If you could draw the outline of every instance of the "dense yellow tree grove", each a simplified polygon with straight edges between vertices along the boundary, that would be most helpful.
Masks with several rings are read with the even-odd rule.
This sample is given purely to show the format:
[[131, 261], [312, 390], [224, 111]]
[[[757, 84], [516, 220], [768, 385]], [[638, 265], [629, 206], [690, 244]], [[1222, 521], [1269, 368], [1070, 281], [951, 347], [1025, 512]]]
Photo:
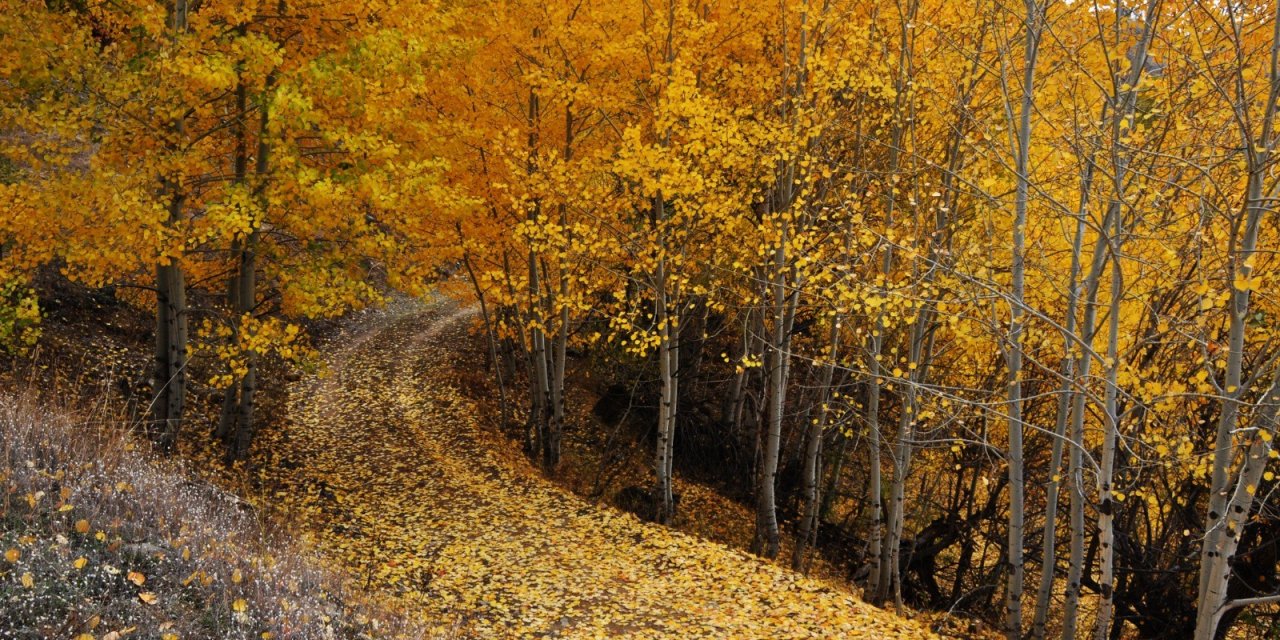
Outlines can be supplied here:
[[715, 442], [728, 474], [755, 502], [756, 553], [775, 558], [785, 531], [796, 539], [790, 565], [803, 571], [838, 529], [868, 601], [967, 612], [1000, 627], [1010, 637], [1256, 637], [1273, 632], [1280, 585], [1273, 445], [1280, 405], [1276, 112], [1280, 98], [1280, 24], [1276, 2], [1005, 0], [702, 0], [331, 2], [3, 0], [0, 23], [0, 337], [13, 349], [32, 344], [40, 322], [29, 280], [48, 267], [93, 287], [115, 286], [156, 311], [153, 436], [171, 448], [183, 422], [188, 358], [213, 355], [226, 402], [216, 433], [235, 460], [251, 445], [258, 359], [306, 357], [303, 319], [336, 316], [397, 291], [420, 296], [438, 288], [476, 303], [505, 422], [524, 426], [526, 452], [553, 475], [560, 463], [574, 360], [614, 372], [648, 421], [654, 519], [668, 523], [677, 509], [671, 481], [691, 443]]

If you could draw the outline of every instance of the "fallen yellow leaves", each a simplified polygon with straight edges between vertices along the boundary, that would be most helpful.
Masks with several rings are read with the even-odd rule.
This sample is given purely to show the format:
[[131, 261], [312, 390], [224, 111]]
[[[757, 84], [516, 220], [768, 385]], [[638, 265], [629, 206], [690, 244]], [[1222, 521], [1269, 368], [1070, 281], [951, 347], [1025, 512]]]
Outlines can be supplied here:
[[[262, 448], [278, 458], [255, 465], [267, 490], [262, 499], [311, 531], [320, 549], [428, 620], [466, 620], [467, 631], [478, 637], [510, 638], [552, 634], [558, 637], [836, 637], [929, 638], [932, 634], [916, 624], [864, 604], [843, 587], [809, 579], [736, 550], [641, 521], [610, 508], [590, 504], [545, 480], [520, 457], [503, 454], [509, 443], [477, 425], [475, 406], [448, 384], [452, 353], [444, 348], [469, 312], [460, 311], [441, 319], [415, 313], [393, 318], [361, 335], [345, 337], [330, 363], [332, 375], [305, 380], [293, 391], [289, 432], [264, 431]], [[239, 599], [232, 610], [244, 613]]]

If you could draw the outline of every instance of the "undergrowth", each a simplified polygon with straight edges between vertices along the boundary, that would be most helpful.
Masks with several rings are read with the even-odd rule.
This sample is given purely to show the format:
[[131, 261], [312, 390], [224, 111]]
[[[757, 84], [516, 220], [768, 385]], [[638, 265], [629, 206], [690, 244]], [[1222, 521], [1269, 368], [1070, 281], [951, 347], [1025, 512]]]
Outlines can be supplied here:
[[121, 638], [298, 639], [420, 637], [415, 626], [345, 588], [343, 576], [263, 522], [243, 501], [189, 475], [175, 462], [156, 459], [113, 421], [67, 409], [50, 410], [23, 396], [0, 395], [0, 549], [0, 639], [62, 638], [115, 640]]

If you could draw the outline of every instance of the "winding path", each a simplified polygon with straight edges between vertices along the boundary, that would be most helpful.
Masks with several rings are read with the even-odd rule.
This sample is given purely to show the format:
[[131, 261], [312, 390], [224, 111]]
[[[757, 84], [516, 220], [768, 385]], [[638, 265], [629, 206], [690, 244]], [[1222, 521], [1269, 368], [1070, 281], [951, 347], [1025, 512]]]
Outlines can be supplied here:
[[464, 337], [472, 311], [443, 302], [430, 307], [408, 305], [370, 315], [333, 341], [326, 373], [297, 382], [290, 396], [290, 426], [263, 435], [274, 459], [263, 467], [271, 485], [282, 488], [270, 500], [303, 525], [323, 552], [352, 569], [373, 590], [388, 594], [408, 609], [455, 627], [469, 637], [856, 638], [929, 637], [918, 625], [864, 604], [842, 589], [807, 579], [729, 548], [635, 520], [631, 515], [583, 501], [542, 478], [511, 444], [477, 424], [475, 407], [450, 384], [457, 351], [448, 347]]

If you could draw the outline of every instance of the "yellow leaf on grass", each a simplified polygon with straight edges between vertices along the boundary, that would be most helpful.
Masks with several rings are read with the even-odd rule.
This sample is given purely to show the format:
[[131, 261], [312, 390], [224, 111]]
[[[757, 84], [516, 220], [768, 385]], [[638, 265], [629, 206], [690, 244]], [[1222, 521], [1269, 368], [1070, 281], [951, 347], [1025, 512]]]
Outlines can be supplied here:
[[234, 569], [231, 575], [231, 579], [232, 583], [237, 584], [241, 583], [243, 580], [243, 575], [240, 569], [236, 568], [238, 569]]
[[152, 592], [141, 592], [138, 596], [141, 601], [145, 603], [155, 605], [158, 601], [158, 597]]
[[72, 564], [74, 568], [78, 570], [84, 568], [87, 564], [87, 559], [83, 556], [75, 559]]
[[21, 576], [21, 583], [24, 587], [29, 589], [34, 587], [34, 579], [31, 573], [27, 572]]
[[238, 598], [232, 603], [232, 607], [233, 611], [240, 613], [246, 611], [247, 607], [247, 602], [242, 598]]
[[76, 522], [74, 526], [77, 533], [83, 534], [87, 534], [89, 530], [90, 526], [88, 519], [81, 519]]
[[16, 563], [19, 559], [21, 555], [20, 551], [16, 548], [11, 548], [5, 551], [4, 559], [10, 563]]
[[146, 579], [144, 575], [138, 572], [130, 571], [127, 575], [127, 579], [131, 582], [138, 586], [143, 585]]

